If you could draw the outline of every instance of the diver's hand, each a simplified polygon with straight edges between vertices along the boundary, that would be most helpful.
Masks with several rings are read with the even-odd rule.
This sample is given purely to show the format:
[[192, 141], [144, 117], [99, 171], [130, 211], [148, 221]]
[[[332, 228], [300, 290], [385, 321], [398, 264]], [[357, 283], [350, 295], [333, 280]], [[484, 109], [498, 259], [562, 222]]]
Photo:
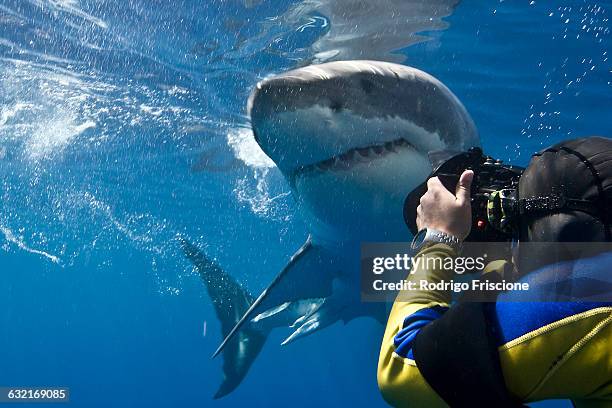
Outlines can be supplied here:
[[430, 178], [427, 183], [427, 190], [420, 200], [420, 204], [417, 208], [417, 214], [416, 223], [419, 230], [426, 228], [435, 229], [455, 237], [461, 240], [465, 239], [469, 234], [471, 229], [472, 219], [470, 197], [471, 186], [474, 175], [473, 171], [467, 169], [461, 175], [454, 195], [445, 188], [438, 177]]

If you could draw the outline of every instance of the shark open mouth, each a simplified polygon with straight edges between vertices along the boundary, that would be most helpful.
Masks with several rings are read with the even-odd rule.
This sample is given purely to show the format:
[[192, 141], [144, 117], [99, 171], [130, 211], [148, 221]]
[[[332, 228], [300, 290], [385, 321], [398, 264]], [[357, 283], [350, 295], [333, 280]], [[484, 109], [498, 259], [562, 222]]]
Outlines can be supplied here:
[[407, 148], [416, 150], [415, 146], [402, 137], [382, 144], [353, 148], [341, 154], [319, 162], [300, 167], [294, 171], [295, 176], [313, 171], [327, 172], [328, 171], [340, 171], [347, 170], [356, 164], [365, 163], [369, 162], [375, 159], [381, 158], [389, 154], [396, 153], [400, 150]]

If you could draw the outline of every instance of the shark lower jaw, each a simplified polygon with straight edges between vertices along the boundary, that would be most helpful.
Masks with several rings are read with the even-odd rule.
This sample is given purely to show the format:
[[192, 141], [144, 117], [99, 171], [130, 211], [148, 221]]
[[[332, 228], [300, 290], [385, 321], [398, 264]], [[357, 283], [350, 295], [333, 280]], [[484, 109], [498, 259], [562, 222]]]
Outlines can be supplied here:
[[425, 180], [431, 169], [427, 155], [403, 142], [395, 142], [396, 146], [381, 151], [379, 146], [368, 147], [371, 157], [354, 158], [346, 165], [322, 169], [315, 164], [313, 168], [307, 171], [303, 171], [290, 181], [301, 213], [314, 237], [331, 241], [382, 241], [393, 240], [400, 241], [406, 237], [406, 228], [403, 222], [402, 213], [403, 202], [407, 194]]
[[414, 145], [404, 138], [398, 138], [383, 143], [360, 147], [351, 148], [345, 152], [322, 161], [315, 163], [299, 167], [290, 173], [290, 179], [294, 180], [298, 178], [322, 173], [337, 172], [345, 172], [353, 170], [355, 166], [368, 166], [372, 165], [374, 161], [386, 158], [390, 155], [417, 151]]

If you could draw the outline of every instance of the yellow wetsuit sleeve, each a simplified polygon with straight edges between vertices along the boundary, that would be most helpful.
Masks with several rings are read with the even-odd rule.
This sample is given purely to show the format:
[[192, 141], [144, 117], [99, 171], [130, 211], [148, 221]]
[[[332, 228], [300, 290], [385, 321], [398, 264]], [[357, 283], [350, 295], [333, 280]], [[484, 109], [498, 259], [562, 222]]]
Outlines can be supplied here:
[[[391, 310], [381, 346], [377, 375], [379, 387], [383, 396], [388, 403], [394, 406], [433, 407], [446, 407], [445, 403], [426, 382], [420, 373], [413, 360], [402, 357], [395, 353], [394, 338], [401, 329], [405, 318], [421, 309], [436, 306], [449, 306], [452, 296], [450, 291], [440, 291], [422, 290], [403, 291], [399, 293]], [[415, 258], [414, 269], [406, 280], [415, 282], [417, 289], [419, 281], [424, 280], [430, 283], [435, 283], [451, 279], [454, 271], [442, 269], [442, 261], [458, 254], [450, 247], [443, 244], [437, 244], [428, 247], [419, 252]]]
[[612, 304], [608, 306], [597, 307], [556, 321], [538, 328], [501, 346], [499, 350], [501, 364], [507, 388], [514, 395], [526, 402], [550, 399], [572, 399], [576, 408], [591, 408], [612, 407]]

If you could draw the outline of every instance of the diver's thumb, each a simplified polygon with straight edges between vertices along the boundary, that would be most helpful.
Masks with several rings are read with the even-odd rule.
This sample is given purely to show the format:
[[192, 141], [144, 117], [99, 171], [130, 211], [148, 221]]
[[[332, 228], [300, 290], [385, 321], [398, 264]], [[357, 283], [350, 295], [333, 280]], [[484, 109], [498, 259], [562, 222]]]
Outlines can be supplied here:
[[456, 189], [456, 193], [455, 195], [458, 200], [463, 203], [469, 203], [470, 199], [471, 186], [473, 181], [474, 173], [472, 170], [465, 170], [461, 175], [458, 183]]

